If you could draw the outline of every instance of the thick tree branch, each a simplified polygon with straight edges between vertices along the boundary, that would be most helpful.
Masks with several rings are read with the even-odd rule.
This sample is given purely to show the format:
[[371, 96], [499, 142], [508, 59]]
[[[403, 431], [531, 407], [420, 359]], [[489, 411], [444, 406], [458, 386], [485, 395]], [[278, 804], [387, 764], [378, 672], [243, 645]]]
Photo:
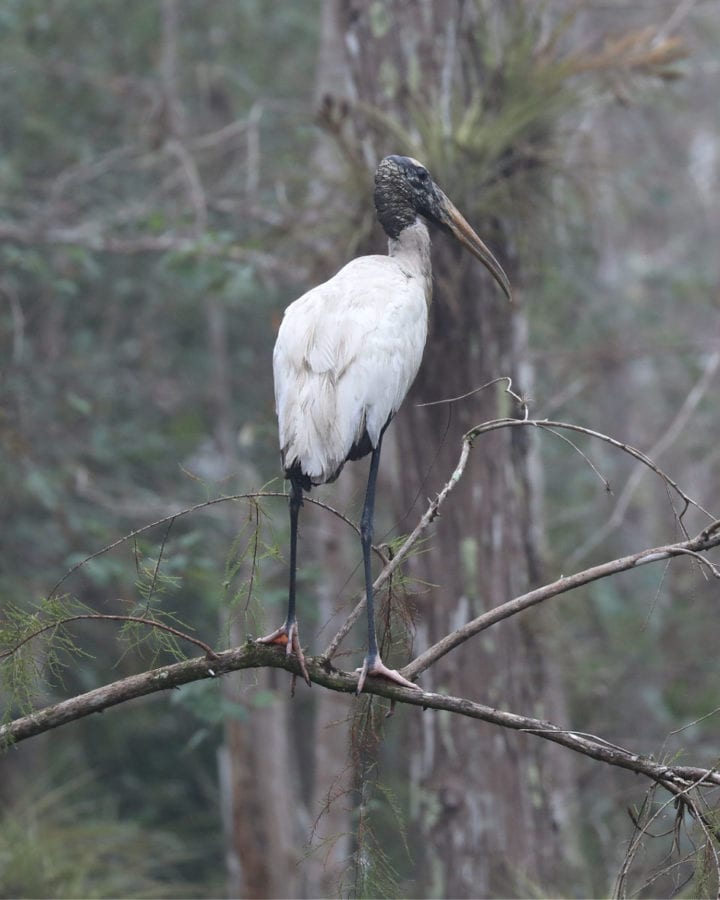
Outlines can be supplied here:
[[[19, 718], [0, 727], [0, 745], [10, 745], [136, 698], [178, 688], [187, 683], [220, 676], [238, 670], [262, 667], [282, 668], [297, 676], [301, 674], [297, 660], [280, 649], [248, 642], [242, 646], [219, 653], [215, 659], [194, 658], [128, 677]], [[553, 723], [497, 709], [463, 698], [428, 692], [409, 690], [382, 680], [369, 678], [364, 692], [427, 709], [443, 710], [513, 730], [525, 732], [555, 743], [599, 761], [644, 775], [679, 796], [700, 782], [720, 787], [720, 773], [713, 769], [664, 764], [593, 736], [563, 729]], [[306, 660], [311, 681], [330, 690], [354, 694], [357, 684], [357, 675], [336, 670], [320, 657]]]

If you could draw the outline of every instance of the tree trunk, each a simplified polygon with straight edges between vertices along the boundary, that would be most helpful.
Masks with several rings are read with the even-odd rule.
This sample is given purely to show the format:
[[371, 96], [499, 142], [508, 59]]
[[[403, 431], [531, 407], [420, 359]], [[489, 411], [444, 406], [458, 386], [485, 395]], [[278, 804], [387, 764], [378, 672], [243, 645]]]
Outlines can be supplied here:
[[[255, 689], [274, 689], [276, 680], [281, 682], [274, 702], [268, 705], [247, 707], [247, 717], [240, 720], [228, 719], [225, 726], [225, 742], [219, 756], [221, 793], [225, 803], [224, 814], [228, 897], [275, 898], [303, 896], [301, 863], [303, 840], [298, 820], [298, 779], [290, 743], [287, 702], [281, 698], [283, 688], [287, 691], [288, 681], [284, 674], [262, 671]], [[240, 675], [226, 680], [223, 686], [226, 699], [239, 704], [253, 695], [240, 691]]]
[[[558, 818], [567, 810], [568, 781], [556, 773], [566, 771], [567, 760], [541, 747], [535, 739], [474, 728], [458, 717], [419, 722], [412, 740], [411, 774], [419, 793], [418, 822], [427, 850], [425, 879], [436, 882], [443, 895], [461, 897], [525, 894], [531, 884], [542, 890], [558, 889], [558, 861], [564, 857]], [[537, 524], [531, 472], [532, 448], [524, 431], [508, 430], [486, 434], [474, 449], [464, 477], [464, 485], [434, 535], [431, 551], [414, 560], [410, 572], [433, 588], [417, 596], [418, 651], [481, 612], [522, 593], [539, 582]], [[422, 496], [432, 496], [455, 466], [461, 435], [477, 423], [509, 413], [503, 384], [489, 389], [471, 402], [420, 408], [412, 403], [460, 395], [501, 375], [510, 375], [520, 391], [526, 389], [517, 376], [524, 348], [517, 337], [523, 332], [520, 315], [511, 317], [500, 300], [484, 295], [475, 270], [468, 268], [458, 287], [459, 316], [450, 319], [439, 309], [444, 299], [438, 290], [433, 328], [422, 372], [396, 430], [400, 461], [400, 509], [407, 509], [423, 484]], [[495, 706], [564, 721], [562, 696], [543, 650], [541, 615], [506, 621], [476, 642], [469, 643], [422, 676], [427, 690], [450, 692]], [[451, 248], [436, 246], [437, 269], [452, 265]]]
[[[313, 745], [314, 760], [310, 802], [311, 832], [308, 836], [310, 853], [306, 867], [309, 897], [330, 897], [339, 895], [349, 867], [353, 776], [349, 742], [350, 709], [347, 696], [331, 691], [313, 691], [314, 710]], [[306, 528], [306, 542], [317, 549], [323, 572], [317, 591], [317, 605], [319, 628], [315, 630], [315, 641], [321, 639], [323, 644], [339, 629], [345, 619], [346, 611], [338, 607], [338, 599], [344, 586], [348, 569], [349, 531], [339, 532], [335, 518], [324, 512], [314, 516]], [[335, 485], [330, 503], [345, 509], [352, 480], [346, 480]], [[355, 549], [360, 553], [359, 540]]]
[[[339, 894], [345, 881], [350, 862], [350, 849], [353, 773], [349, 749], [350, 715], [347, 698], [329, 691], [313, 692], [313, 738], [314, 760], [309, 807], [311, 826], [306, 871], [309, 897], [331, 897]], [[317, 653], [344, 622], [345, 612], [338, 603], [350, 566], [352, 539], [349, 531], [338, 532], [337, 521], [327, 513], [318, 514], [306, 508], [304, 512], [305, 534], [304, 559], [319, 562], [322, 574], [317, 585], [317, 627], [314, 640], [322, 643], [312, 649]], [[345, 77], [346, 69], [338, 17], [329, 4], [322, 7], [315, 87], [316, 106], [321, 108], [324, 96], [335, 90]], [[335, 148], [326, 139], [317, 141], [313, 156], [313, 170], [321, 174], [308, 184], [308, 198], [311, 208], [324, 210], [325, 214], [340, 219], [343, 214], [343, 197], [331, 185], [342, 177], [343, 166]], [[318, 283], [333, 274], [332, 268], [337, 266], [337, 244], [331, 231], [323, 237], [319, 229], [314, 229], [314, 244]], [[357, 483], [343, 472], [343, 478], [330, 487], [327, 499], [334, 507], [345, 509]], [[358, 554], [361, 550], [358, 542], [353, 546]]]
[[[339, 893], [349, 862], [353, 774], [349, 754], [349, 716], [347, 698], [332, 691], [306, 692], [302, 683], [289, 709], [287, 680], [282, 674], [273, 704], [252, 716], [253, 721], [226, 722], [226, 751], [220, 761], [230, 801], [225, 816], [229, 838], [227, 860], [229, 896], [264, 897], [332, 897]], [[299, 619], [303, 644], [313, 653], [320, 651], [319, 640], [327, 640], [343, 622], [343, 611], [335, 608], [347, 573], [346, 543], [338, 537], [336, 519], [305, 504], [300, 519]], [[337, 86], [344, 70], [344, 55], [337, 31], [338, 21], [327, 6], [322, 13], [316, 77], [316, 102]], [[342, 173], [342, 163], [328, 141], [320, 140], [315, 149], [312, 168], [322, 174], [307, 185], [309, 206], [342, 215], [342, 198], [331, 188], [331, 180]], [[331, 232], [324, 239], [317, 231], [313, 245], [317, 282], [332, 274], [336, 249]], [[314, 598], [304, 587], [304, 570], [318, 563], [323, 574], [315, 585]], [[333, 486], [332, 504], [342, 507], [337, 491], [349, 498], [352, 480]], [[285, 802], [284, 815], [279, 816], [278, 801]], [[257, 727], [256, 718], [265, 723], [263, 733]], [[266, 730], [274, 728], [273, 742]]]
[[[429, 896], [475, 897], [561, 890], [572, 854], [566, 849], [563, 831], [574, 789], [568, 761], [532, 738], [506, 734], [465, 721], [427, 714], [412, 720], [407, 756], [423, 853], [415, 852], [420, 870], [414, 891]], [[530, 369], [526, 351], [526, 323], [522, 310], [512, 310], [481, 267], [444, 236], [434, 239], [435, 298], [424, 362], [414, 389], [388, 433], [397, 460], [395, 509], [403, 517], [418, 498], [430, 497], [450, 475], [457, 460], [462, 433], [483, 420], [515, 413], [501, 383], [463, 402], [419, 408], [416, 403], [459, 396], [501, 376], [511, 376], [517, 391], [529, 390]], [[409, 572], [430, 587], [417, 593], [417, 652], [480, 612], [527, 590], [540, 581], [540, 521], [532, 442], [527, 431], [509, 429], [488, 434], [475, 446], [463, 483], [437, 529], [430, 549], [412, 562]], [[451, 142], [450, 112], [459, 94], [469, 92], [468, 79], [483, 77], [477, 61], [468, 54], [467, 32], [480, 27], [477, 5], [454, 0], [424, 5], [404, 0], [382, 6], [326, 0], [325, 15], [334, 17], [345, 55], [347, 95], [325, 98], [326, 109], [349, 110], [343, 122], [329, 121], [343, 147], [372, 165], [386, 153], [408, 153], [397, 133], [372, 126], [385, 115], [418, 137], [412, 113], [420, 96]], [[565, 721], [563, 693], [545, 648], [541, 613], [502, 623], [479, 641], [466, 645], [422, 677], [423, 688], [452, 693], [513, 710]], [[503, 261], [512, 256], [501, 218], [483, 227], [462, 196], [454, 199]], [[517, 288], [519, 273], [516, 261], [509, 274]]]

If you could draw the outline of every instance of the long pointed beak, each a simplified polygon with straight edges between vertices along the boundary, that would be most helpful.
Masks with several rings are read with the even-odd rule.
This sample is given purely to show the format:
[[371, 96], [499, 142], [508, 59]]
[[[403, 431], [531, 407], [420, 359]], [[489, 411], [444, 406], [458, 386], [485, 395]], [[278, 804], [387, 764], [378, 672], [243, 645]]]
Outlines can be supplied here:
[[503, 291], [511, 303], [513, 302], [512, 291], [509, 279], [499, 263], [489, 249], [472, 228], [455, 206], [438, 187], [437, 192], [439, 201], [438, 218], [441, 224], [450, 230], [457, 240], [477, 258], [486, 267]]

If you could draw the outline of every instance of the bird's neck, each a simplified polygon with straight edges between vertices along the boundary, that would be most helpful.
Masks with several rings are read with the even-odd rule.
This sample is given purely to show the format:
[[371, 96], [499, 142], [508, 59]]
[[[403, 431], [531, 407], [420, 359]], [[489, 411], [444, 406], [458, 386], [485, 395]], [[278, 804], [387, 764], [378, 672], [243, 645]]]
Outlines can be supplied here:
[[403, 229], [396, 238], [389, 238], [388, 247], [389, 256], [393, 258], [404, 272], [410, 277], [419, 277], [425, 281], [426, 295], [429, 304], [430, 299], [432, 276], [430, 246], [430, 237], [427, 227], [422, 219], [417, 218], [413, 224]]

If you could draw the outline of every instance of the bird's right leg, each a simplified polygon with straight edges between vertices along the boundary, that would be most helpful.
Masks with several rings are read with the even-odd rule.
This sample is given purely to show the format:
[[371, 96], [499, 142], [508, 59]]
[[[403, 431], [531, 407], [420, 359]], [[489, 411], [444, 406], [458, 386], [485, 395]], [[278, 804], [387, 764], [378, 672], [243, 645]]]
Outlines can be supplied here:
[[296, 581], [297, 559], [297, 540], [299, 511], [303, 503], [303, 493], [301, 483], [291, 478], [289, 501], [290, 523], [291, 528], [290, 541], [290, 565], [288, 610], [285, 623], [273, 632], [263, 637], [257, 639], [257, 643], [270, 644], [277, 644], [285, 646], [287, 655], [294, 651], [300, 665], [304, 680], [310, 686], [311, 684], [299, 638], [299, 633], [296, 616]]
[[396, 670], [388, 668], [383, 662], [378, 649], [374, 616], [374, 604], [372, 570], [371, 561], [375, 497], [382, 438], [381, 434], [377, 445], [372, 452], [366, 495], [361, 520], [361, 538], [363, 553], [366, 595], [368, 634], [368, 649], [363, 666], [359, 671], [359, 678], [356, 690], [357, 695], [362, 692], [367, 675], [384, 677], [407, 688], [421, 690], [418, 686], [404, 677]]

